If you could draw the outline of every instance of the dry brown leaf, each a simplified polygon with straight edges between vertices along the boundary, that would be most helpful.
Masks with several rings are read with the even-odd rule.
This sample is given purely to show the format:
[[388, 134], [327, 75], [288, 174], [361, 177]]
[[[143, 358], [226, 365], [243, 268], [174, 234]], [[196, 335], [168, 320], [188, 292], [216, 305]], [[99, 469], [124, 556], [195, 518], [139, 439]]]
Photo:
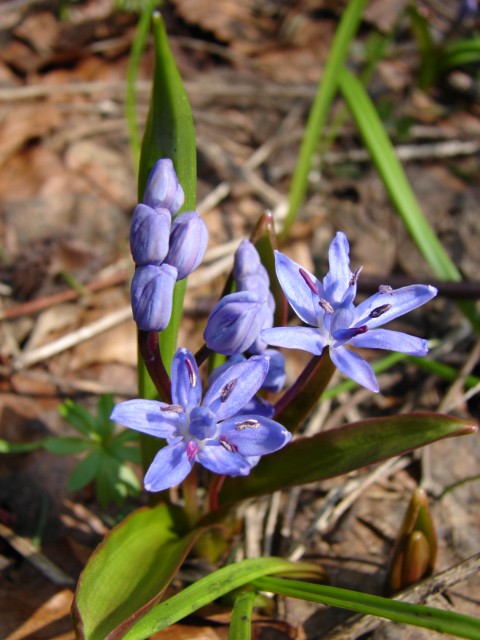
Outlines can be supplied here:
[[[64, 631], [68, 626], [68, 622], [70, 619], [70, 610], [73, 599], [73, 592], [69, 589], [63, 589], [51, 597], [30, 615], [30, 617], [13, 632], [8, 635], [4, 640], [22, 640], [35, 637], [38, 640], [74, 640], [75, 636], [74, 631]], [[66, 623], [61, 625], [65, 629], [57, 633], [51, 634], [54, 624], [60, 622], [63, 618], [67, 619]]]

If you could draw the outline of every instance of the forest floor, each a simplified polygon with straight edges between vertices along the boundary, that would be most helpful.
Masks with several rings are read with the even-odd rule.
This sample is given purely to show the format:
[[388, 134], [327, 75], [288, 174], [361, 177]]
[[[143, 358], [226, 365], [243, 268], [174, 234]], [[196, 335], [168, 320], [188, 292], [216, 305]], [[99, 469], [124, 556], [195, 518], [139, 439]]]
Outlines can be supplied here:
[[[136, 397], [136, 330], [129, 311], [129, 281], [133, 270], [128, 245], [129, 221], [138, 196], [124, 108], [127, 64], [138, 15], [118, 8], [113, 1], [5, 0], [0, 7], [0, 437], [16, 444], [74, 432], [58, 413], [59, 403], [70, 397], [94, 412], [99, 397], [109, 392], [119, 399]], [[162, 8], [173, 50], [193, 108], [198, 146], [198, 207], [209, 227], [210, 243], [204, 263], [189, 279], [180, 343], [195, 351], [202, 343], [202, 324], [222, 289], [238, 241], [250, 233], [265, 208], [281, 220], [305, 122], [344, 3], [325, 0], [242, 0], [171, 0]], [[470, 436], [441, 441], [418, 453], [279, 496], [278, 513], [286, 513], [274, 553], [313, 560], [325, 568], [330, 584], [382, 594], [392, 549], [410, 498], [421, 478], [426, 483], [439, 543], [436, 575], [479, 554], [480, 528], [479, 438]], [[373, 34], [393, 33], [385, 58], [378, 63], [368, 85], [420, 204], [441, 242], [478, 298], [480, 227], [480, 90], [473, 69], [456, 69], [422, 91], [419, 87], [420, 57], [405, 14], [406, 0], [371, 0], [351, 53], [352, 66], [363, 66]], [[77, 458], [40, 451], [0, 456], [0, 637], [9, 640], [69, 640], [74, 638], [69, 615], [76, 581], [91, 552], [125, 510], [100, 507], [90, 489], [69, 493], [66, 485]], [[327, 247], [338, 229], [350, 238], [352, 266], [363, 265], [364, 282], [432, 282], [432, 274], [403, 226], [340, 98], [333, 109], [341, 126], [332, 146], [316, 155], [307, 198], [283, 250], [318, 275], [326, 272]], [[467, 395], [466, 377], [479, 374], [480, 342], [460, 312], [450, 290], [441, 290], [437, 300], [396, 323], [396, 327], [438, 341], [431, 356], [460, 372], [453, 385], [405, 361], [379, 376], [381, 392], [375, 396], [359, 388], [323, 403], [314, 418], [326, 429], [364, 417], [417, 410], [441, 411], [478, 420], [480, 403], [475, 395]], [[265, 617], [254, 627], [257, 638], [436, 638], [437, 634], [374, 620], [352, 623], [352, 613], [286, 599], [278, 603], [278, 621]], [[426, 603], [480, 617], [480, 577], [464, 565], [456, 582], [439, 591], [434, 575], [421, 599]], [[433, 0], [416, 3], [429, 20], [437, 42], [471, 34], [478, 22], [456, 23], [455, 8]], [[207, 613], [193, 625], [178, 625], [157, 637], [213, 640], [227, 637], [226, 615]], [[248, 558], [263, 553], [265, 516], [273, 511], [271, 497], [246, 510], [244, 552]], [[137, 85], [139, 127], [146, 119], [153, 66], [152, 43], [143, 55]], [[290, 382], [306, 361], [299, 353], [287, 369]], [[129, 500], [128, 509], [143, 501]]]

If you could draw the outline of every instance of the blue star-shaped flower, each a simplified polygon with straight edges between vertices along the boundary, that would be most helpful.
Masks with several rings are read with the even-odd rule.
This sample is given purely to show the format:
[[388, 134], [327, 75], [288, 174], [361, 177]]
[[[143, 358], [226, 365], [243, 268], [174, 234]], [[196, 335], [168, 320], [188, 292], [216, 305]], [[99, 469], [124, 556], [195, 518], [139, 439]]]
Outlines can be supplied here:
[[255, 356], [244, 362], [230, 366], [214, 380], [202, 399], [202, 389], [197, 363], [189, 350], [181, 348], [176, 353], [172, 362], [172, 404], [150, 400], [139, 399], [122, 402], [113, 409], [111, 419], [132, 429], [167, 440], [168, 444], [158, 452], [146, 474], [144, 484], [147, 491], [160, 491], [178, 484], [187, 476], [196, 461], [214, 473], [229, 475], [247, 475], [261, 456], [278, 450], [291, 439], [291, 435], [282, 425], [264, 416], [239, 414], [261, 386], [268, 372], [270, 358], [263, 356]]
[[377, 293], [355, 306], [353, 302], [356, 295], [359, 269], [352, 273], [349, 266], [349, 243], [344, 233], [338, 232], [330, 245], [329, 254], [329, 271], [322, 282], [309, 272], [280, 252], [275, 252], [276, 272], [284, 293], [295, 312], [310, 327], [281, 327], [265, 329], [261, 332], [261, 338], [268, 344], [275, 346], [301, 349], [320, 356], [324, 348], [328, 346], [331, 360], [343, 374], [372, 391], [378, 392], [379, 388], [372, 368], [360, 355], [346, 348], [347, 344], [356, 347], [386, 349], [414, 355], [424, 355], [428, 352], [427, 341], [401, 332], [376, 328], [428, 302], [437, 294], [437, 289], [428, 285], [412, 285], [395, 290], [383, 284]]

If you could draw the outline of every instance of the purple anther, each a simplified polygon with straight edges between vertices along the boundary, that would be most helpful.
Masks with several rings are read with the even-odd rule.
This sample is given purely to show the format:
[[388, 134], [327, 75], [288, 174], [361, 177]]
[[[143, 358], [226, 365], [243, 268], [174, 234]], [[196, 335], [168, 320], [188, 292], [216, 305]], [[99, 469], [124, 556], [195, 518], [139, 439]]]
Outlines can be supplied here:
[[381, 284], [378, 289], [379, 293], [384, 294], [390, 294], [390, 296], [393, 292], [393, 288], [389, 285]]
[[361, 270], [362, 272], [363, 266], [359, 266], [361, 267], [358, 267], [352, 275], [352, 276], [349, 282], [349, 286], [353, 286], [357, 283]]
[[235, 429], [237, 431], [242, 431], [246, 429], [257, 429], [260, 427], [260, 423], [257, 420], [253, 419], [248, 419], [241, 422], [237, 423], [236, 422]]
[[189, 381], [192, 388], [196, 387], [197, 381], [197, 376], [194, 368], [192, 364], [188, 358], [185, 359], [185, 363], [188, 373]]
[[232, 453], [237, 452], [238, 452], [238, 447], [227, 439], [225, 436], [221, 436], [219, 439], [220, 444], [228, 451]]
[[226, 401], [235, 387], [237, 383], [237, 379], [232, 379], [221, 389], [220, 394], [220, 399], [222, 403], [226, 402]]
[[174, 413], [179, 414], [184, 412], [184, 408], [180, 405], [176, 404], [171, 404], [173, 405], [168, 405], [160, 408], [161, 413], [162, 412], [169, 413]]
[[381, 316], [385, 313], [392, 308], [392, 304], [387, 303], [387, 304], [382, 305], [372, 310], [369, 314], [371, 318], [377, 318]]
[[312, 280], [307, 272], [302, 268], [299, 269], [300, 274], [309, 288], [314, 294], [318, 295], [319, 291], [317, 286]]
[[326, 300], [325, 299], [321, 299], [319, 302], [320, 307], [327, 313], [332, 314], [334, 313], [334, 309], [332, 305]]

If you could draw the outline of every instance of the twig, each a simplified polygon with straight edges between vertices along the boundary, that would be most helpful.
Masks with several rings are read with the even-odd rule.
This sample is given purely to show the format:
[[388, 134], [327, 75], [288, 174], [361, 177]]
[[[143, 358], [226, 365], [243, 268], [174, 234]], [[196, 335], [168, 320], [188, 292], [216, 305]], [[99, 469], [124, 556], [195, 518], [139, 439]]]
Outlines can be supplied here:
[[0, 536], [7, 541], [9, 545], [23, 557], [33, 564], [40, 572], [52, 582], [57, 585], [68, 586], [73, 586], [75, 581], [58, 567], [48, 558], [43, 554], [27, 539], [19, 536], [11, 529], [2, 523], [0, 523]]
[[28, 353], [21, 353], [13, 362], [13, 369], [17, 371], [47, 359], [57, 354], [92, 338], [132, 318], [132, 312], [130, 306], [120, 309], [96, 321], [85, 327], [83, 327]]

